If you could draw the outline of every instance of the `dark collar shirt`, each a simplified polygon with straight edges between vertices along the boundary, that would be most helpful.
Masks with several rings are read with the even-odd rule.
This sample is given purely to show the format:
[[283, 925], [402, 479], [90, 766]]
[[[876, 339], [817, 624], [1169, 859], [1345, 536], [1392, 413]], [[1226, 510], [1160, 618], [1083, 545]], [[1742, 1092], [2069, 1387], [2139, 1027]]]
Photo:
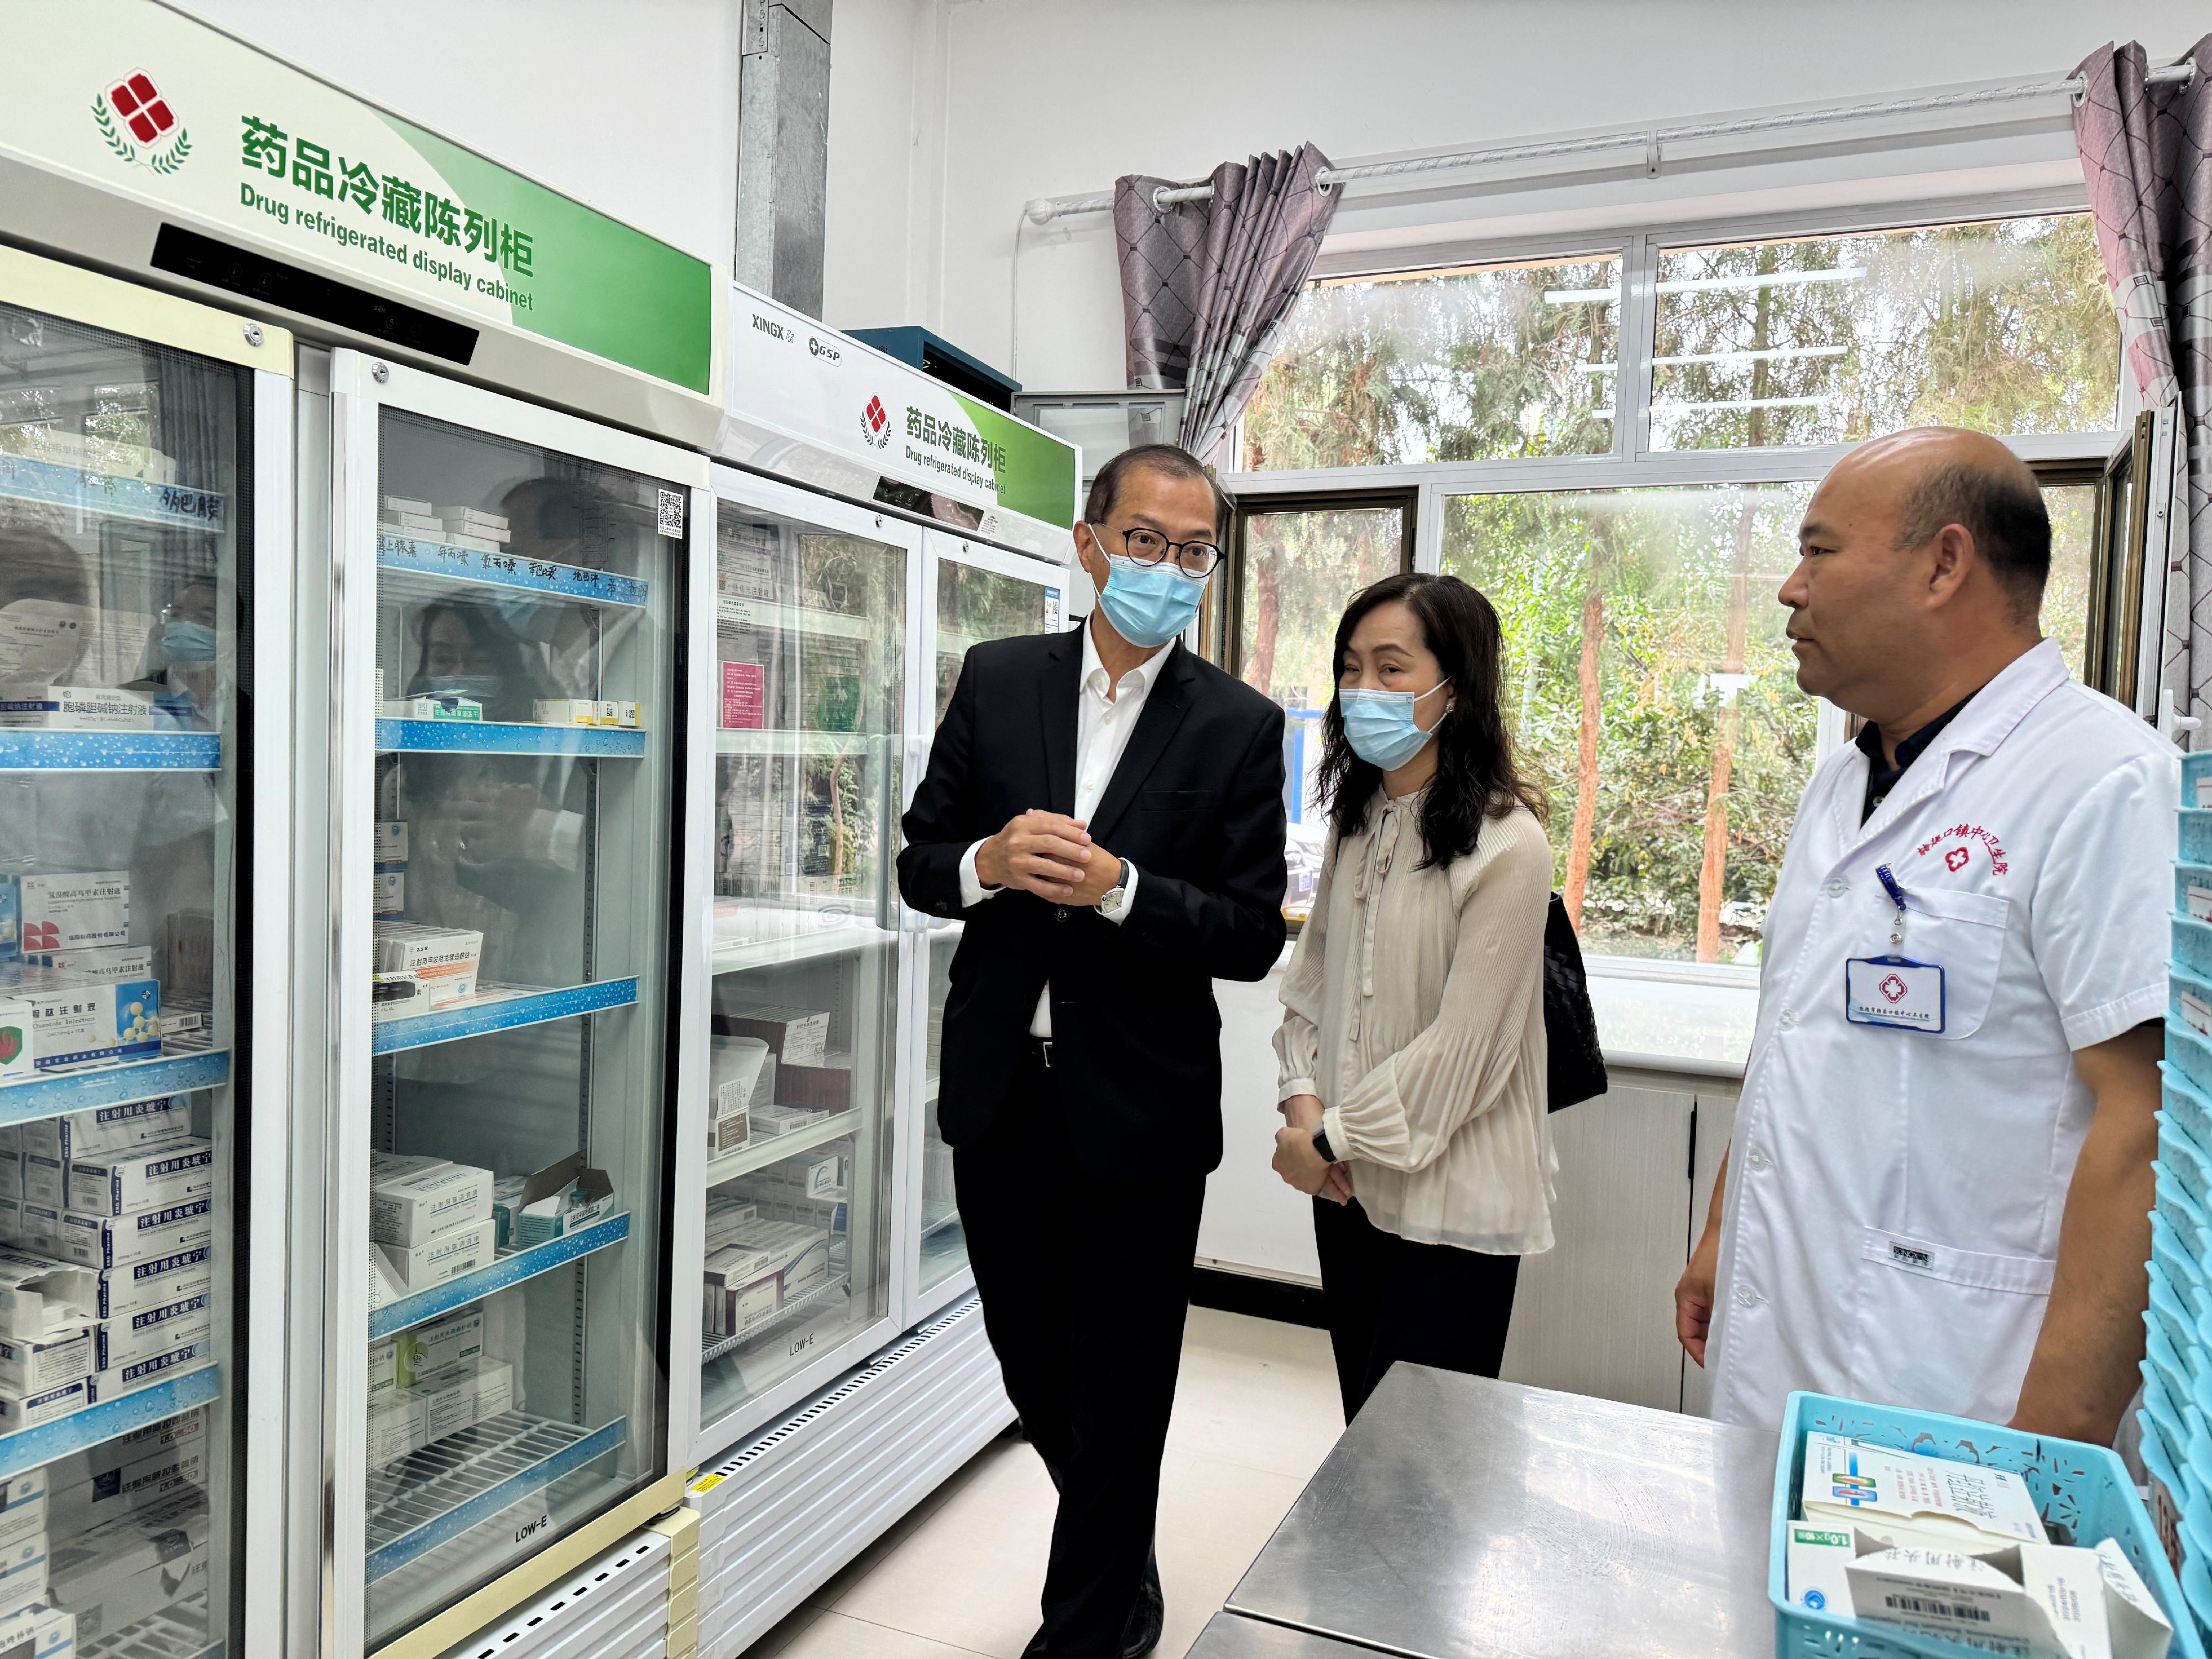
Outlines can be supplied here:
[[1887, 764], [1881, 728], [1874, 722], [1864, 724], [1856, 738], [1856, 745], [1869, 758], [1869, 770], [1862, 806], [1862, 823], [1869, 820], [1915, 762], [1973, 698], [1970, 696], [1924, 725], [1897, 744], [1895, 766]]

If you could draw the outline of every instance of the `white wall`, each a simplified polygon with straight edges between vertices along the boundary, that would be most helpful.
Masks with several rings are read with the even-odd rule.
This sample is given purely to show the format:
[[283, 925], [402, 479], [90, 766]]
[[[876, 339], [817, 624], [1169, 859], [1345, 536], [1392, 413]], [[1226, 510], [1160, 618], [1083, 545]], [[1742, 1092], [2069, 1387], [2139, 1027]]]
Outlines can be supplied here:
[[727, 267], [734, 240], [738, 6], [734, 0], [656, 0], [617, 6], [589, 0], [185, 0], [185, 10], [688, 252]]
[[[1123, 172], [1199, 177], [1221, 161], [1311, 139], [1338, 162], [1815, 101], [1844, 101], [1973, 82], [2062, 76], [2106, 39], [2142, 39], [2154, 55], [2178, 56], [2212, 21], [2184, 0], [1878, 0], [1746, 6], [1735, 0], [838, 0], [833, 52], [828, 320], [842, 326], [919, 321], [1002, 367], [1010, 362], [1008, 262], [1021, 205], [1030, 198], [1104, 190]], [[1968, 143], [1838, 156], [1824, 137], [1757, 168], [1714, 172], [1686, 150], [1655, 180], [1614, 161], [1587, 170], [1577, 188], [1503, 189], [1493, 178], [1410, 198], [1348, 195], [1329, 249], [1425, 239], [1441, 243], [1656, 216], [1696, 217], [1783, 201], [1863, 202], [1873, 177], [1887, 194], [1929, 196], [2079, 181], [2064, 105], [2055, 100]], [[1018, 378], [1035, 389], [1079, 390], [1121, 383], [1121, 316], [1111, 226], [1096, 217], [1024, 233]]]

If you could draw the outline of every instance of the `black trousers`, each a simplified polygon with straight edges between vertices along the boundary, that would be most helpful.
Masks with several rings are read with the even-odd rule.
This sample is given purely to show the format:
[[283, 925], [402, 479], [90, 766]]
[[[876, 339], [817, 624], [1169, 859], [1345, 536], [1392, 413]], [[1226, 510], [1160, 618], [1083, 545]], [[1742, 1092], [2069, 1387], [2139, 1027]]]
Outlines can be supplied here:
[[1323, 1284], [1323, 1298], [1346, 1419], [1350, 1422], [1391, 1365], [1401, 1360], [1494, 1379], [1498, 1375], [1510, 1325], [1520, 1258], [1408, 1241], [1374, 1225], [1356, 1200], [1344, 1206], [1319, 1197], [1314, 1200], [1316, 1242]]
[[954, 1152], [957, 1195], [989, 1337], [1026, 1434], [1051, 1471], [1060, 1492], [1042, 1598], [1042, 1651], [1058, 1659], [1117, 1659], [1153, 1539], [1162, 1457], [1177, 1376], [1204, 1188], [1203, 1177], [1161, 1178], [1133, 1156], [1127, 1182], [1087, 1180], [1073, 1161], [1070, 1122], [1052, 1072], [1032, 1056], [989, 1139]]

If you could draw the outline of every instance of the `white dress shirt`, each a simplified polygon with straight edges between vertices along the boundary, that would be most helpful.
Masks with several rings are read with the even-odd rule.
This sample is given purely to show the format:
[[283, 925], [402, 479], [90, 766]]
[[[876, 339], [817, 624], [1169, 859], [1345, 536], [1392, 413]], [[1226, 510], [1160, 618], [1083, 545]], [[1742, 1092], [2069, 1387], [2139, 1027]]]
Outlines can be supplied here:
[[[1088, 823], [1110, 781], [1173, 644], [1162, 647], [1114, 684], [1097, 652], [1092, 625], [1085, 627], [1082, 672], [1078, 702], [1078, 740], [1073, 817]], [[975, 868], [980, 841], [967, 848], [959, 867], [962, 902], [970, 908], [1005, 890], [983, 886]], [[1123, 860], [1125, 884], [1117, 900], [1113, 895], [1097, 907], [1100, 915], [1119, 926], [1137, 892], [1139, 872], [1134, 864]], [[1052, 1036], [1048, 981], [1032, 1021], [1030, 1035], [1048, 1041]]]

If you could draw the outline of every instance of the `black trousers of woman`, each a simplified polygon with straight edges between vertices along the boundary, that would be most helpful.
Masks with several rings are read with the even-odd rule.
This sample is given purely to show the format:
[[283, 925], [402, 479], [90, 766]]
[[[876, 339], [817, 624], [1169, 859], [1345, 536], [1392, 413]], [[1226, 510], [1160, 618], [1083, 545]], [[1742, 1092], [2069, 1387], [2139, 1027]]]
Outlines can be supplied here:
[[1350, 1422], [1391, 1365], [1400, 1360], [1493, 1379], [1498, 1375], [1509, 1328], [1520, 1258], [1408, 1241], [1375, 1226], [1356, 1200], [1344, 1206], [1319, 1197], [1313, 1201], [1325, 1309], [1346, 1422]]

